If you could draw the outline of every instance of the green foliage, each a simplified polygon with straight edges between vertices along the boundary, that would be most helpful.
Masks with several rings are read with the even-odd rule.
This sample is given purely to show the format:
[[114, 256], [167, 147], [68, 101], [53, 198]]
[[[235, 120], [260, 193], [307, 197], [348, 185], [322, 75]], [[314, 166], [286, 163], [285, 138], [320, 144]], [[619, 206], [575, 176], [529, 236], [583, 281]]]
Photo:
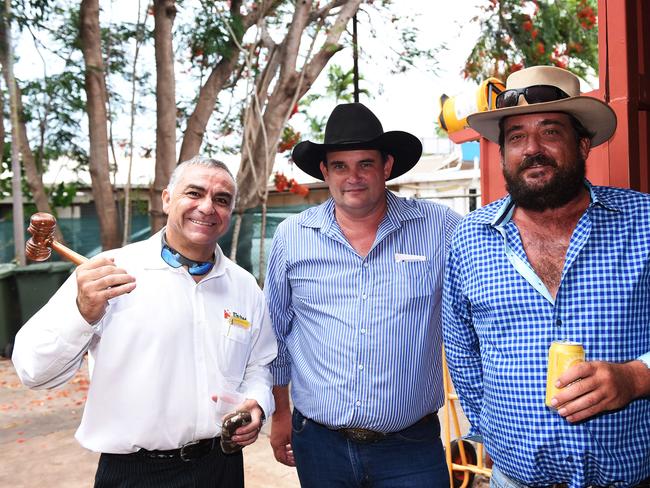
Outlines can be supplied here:
[[[12, 181], [13, 177], [8, 174], [12, 172], [11, 147], [11, 143], [7, 142], [4, 145], [4, 149], [2, 155], [2, 159], [0, 162], [0, 198], [10, 196], [13, 194]], [[23, 195], [29, 195], [30, 192], [24, 172], [21, 167], [21, 188]], [[3, 174], [8, 176], [2, 176]]]
[[50, 161], [62, 156], [66, 156], [80, 163], [85, 163], [88, 158], [86, 147], [86, 140], [80, 135], [84, 133], [82, 125], [84, 115], [85, 105], [83, 78], [73, 70], [67, 70], [58, 74], [41, 78], [36, 78], [26, 82], [23, 87], [24, 113], [25, 122], [32, 125], [33, 131], [37, 136], [32, 138], [32, 147], [38, 167], [44, 171]]
[[[87, 130], [85, 80], [85, 70], [79, 34], [80, 30], [79, 4], [54, 0], [24, 1], [14, 1], [12, 19], [24, 35], [30, 36], [41, 58], [34, 60], [34, 67], [42, 67], [42, 75], [35, 74], [28, 79], [16, 81], [22, 93], [23, 111], [20, 115], [26, 124], [31, 147], [39, 171], [45, 172], [50, 161], [65, 157], [77, 163], [78, 169], [85, 169], [89, 160]], [[126, 111], [119, 84], [131, 81], [132, 56], [129, 50], [130, 45], [137, 36], [145, 41], [152, 39], [151, 32], [133, 23], [124, 22], [102, 28], [101, 32], [104, 54], [107, 88], [110, 100], [108, 107], [111, 112], [108, 117], [115, 118]], [[57, 187], [51, 190], [52, 204], [65, 207], [68, 196], [74, 197], [74, 192]], [[138, 76], [137, 89], [144, 90], [149, 80], [149, 73]], [[6, 181], [0, 181], [0, 189], [4, 189]], [[24, 185], [26, 197], [30, 195], [28, 188]], [[115, 86], [110, 82], [115, 79]]]
[[466, 63], [463, 73], [465, 77], [478, 81], [491, 77], [495, 77], [504, 80], [509, 74], [522, 68], [538, 65], [553, 65], [567, 69], [584, 78], [598, 72], [597, 0], [487, 0], [482, 8], [483, 14], [473, 20], [481, 25], [481, 34]]
[[[333, 98], [337, 104], [343, 102], [352, 102], [354, 99], [354, 76], [353, 69], [345, 71], [338, 65], [331, 65], [327, 73], [328, 84], [326, 90], [326, 95]], [[361, 88], [358, 93], [369, 96], [368, 90]], [[364, 79], [360, 74], [359, 78], [359, 82]]]
[[8, 174], [11, 170], [11, 151], [9, 143], [4, 143], [2, 149], [2, 157], [0, 160], [0, 198], [11, 195], [12, 193], [12, 176], [2, 176]]
[[[50, 188], [46, 188], [52, 207], [66, 207], [72, 205], [80, 185], [76, 182], [67, 183], [61, 182], [54, 185]], [[13, 194], [12, 183], [12, 176], [7, 176], [3, 177], [2, 175], [8, 175], [11, 171], [11, 143], [5, 143], [2, 158], [0, 161], [0, 198], [11, 196]], [[29, 196], [31, 193], [23, 171], [21, 171], [21, 187], [23, 196]], [[36, 211], [34, 206], [34, 210], [33, 214]]]
[[[309, 128], [309, 138], [316, 140], [322, 139], [326, 123], [327, 117], [318, 115], [314, 109], [315, 103], [325, 101], [334, 102], [334, 104], [345, 103], [349, 103], [354, 101], [354, 84], [353, 69], [345, 71], [339, 64], [331, 64], [327, 71], [327, 83], [324, 94], [313, 93], [305, 96], [299, 102], [299, 110], [305, 118]], [[369, 98], [373, 97], [368, 90], [364, 88], [360, 88], [359, 93]], [[364, 77], [360, 73], [359, 78], [359, 85], [364, 81]]]
[[237, 41], [241, 42], [244, 32], [243, 24], [239, 15], [231, 16], [229, 9], [230, 2], [206, 0], [200, 0], [200, 15], [194, 15], [192, 23], [180, 24], [177, 28], [182, 40], [182, 44], [187, 54], [180, 56], [186, 56], [193, 66], [197, 67], [202, 71], [215, 65], [223, 57], [238, 55], [236, 46], [231, 45], [231, 30], [235, 35]]
[[[11, 4], [12, 20], [21, 30], [32, 26], [36, 24], [40, 24], [48, 21], [53, 12], [56, 2], [52, 0], [12, 0]], [[0, 8], [4, 16], [4, 1]]]
[[67, 183], [61, 182], [57, 185], [54, 185], [50, 190], [49, 194], [51, 203], [53, 208], [60, 207], [66, 207], [71, 206], [79, 188], [79, 184], [76, 182]]
[[[12, 0], [14, 25], [19, 27], [22, 42], [33, 40], [43, 60], [35, 55], [32, 66], [43, 71], [19, 80], [24, 107], [23, 117], [27, 125], [30, 144], [39, 167], [44, 171], [50, 162], [64, 156], [77, 163], [79, 169], [85, 169], [89, 158], [84, 77], [85, 71], [79, 33], [79, 3], [65, 0]], [[202, 148], [208, 154], [221, 152], [240, 153], [242, 121], [250, 90], [250, 81], [264, 69], [268, 60], [268, 51], [253, 28], [245, 38], [241, 16], [231, 14], [231, 0], [177, 0], [178, 11], [174, 23], [174, 43], [177, 74], [177, 126], [182, 129], [197, 100], [200, 87], [210, 72], [224, 56], [237, 55], [239, 65], [228, 85], [220, 94]], [[154, 105], [154, 81], [152, 75], [153, 16], [148, 15], [146, 29], [136, 23], [132, 22], [117, 22], [107, 25], [103, 16], [101, 30], [111, 120], [117, 120], [129, 113], [130, 87], [135, 39], [140, 39], [148, 50], [146, 55], [141, 54], [137, 85], [141, 97], [137, 103], [138, 116]], [[387, 0], [365, 2], [359, 16], [359, 27], [367, 35], [378, 18], [372, 12], [379, 12], [382, 24], [388, 19], [398, 36], [396, 42], [374, 39], [388, 46], [373, 60], [360, 45], [361, 65], [370, 63], [391, 66], [393, 72], [402, 72], [417, 63], [419, 69], [427, 69], [434, 60], [435, 51], [417, 45], [417, 32], [412, 26], [412, 17], [391, 14], [392, 3]], [[311, 102], [327, 99], [336, 103], [352, 100], [352, 71], [335, 65], [327, 73], [327, 86], [325, 93], [300, 101], [299, 108], [313, 135], [322, 134], [326, 117], [318, 115], [317, 107], [310, 107]], [[279, 42], [291, 21], [296, 2], [292, 0], [281, 0], [264, 20], [267, 33]], [[339, 8], [325, 18], [311, 22], [304, 35], [319, 33], [316, 49], [320, 47], [324, 35], [332, 26]], [[244, 54], [234, 49], [231, 37], [233, 33], [238, 42], [254, 53], [251, 67], [244, 65]], [[243, 14], [259, 7], [263, 0], [242, 0]], [[349, 31], [343, 35], [341, 41], [349, 56], [352, 39]], [[101, 9], [116, 8], [117, 4], [100, 2]], [[57, 198], [64, 193], [57, 187], [51, 193]], [[314, 2], [314, 12], [326, 4]], [[366, 88], [361, 88], [362, 96], [370, 96]], [[115, 139], [126, 140], [122, 126], [122, 133]], [[144, 64], [148, 54], [150, 65]]]

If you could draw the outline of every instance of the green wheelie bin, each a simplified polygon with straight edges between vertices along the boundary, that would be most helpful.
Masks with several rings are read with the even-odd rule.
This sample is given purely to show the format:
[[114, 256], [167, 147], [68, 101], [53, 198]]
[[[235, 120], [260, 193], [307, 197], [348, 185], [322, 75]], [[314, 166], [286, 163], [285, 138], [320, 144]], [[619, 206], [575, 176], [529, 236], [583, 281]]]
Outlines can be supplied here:
[[16, 282], [15, 279], [15, 272], [16, 264], [4, 263], [0, 265], [0, 354], [6, 357], [10, 357], [12, 351], [14, 338], [16, 333], [20, 327], [21, 321]]
[[24, 266], [17, 266], [15, 270], [15, 275], [19, 299], [21, 320], [22, 325], [33, 316], [42, 306], [46, 304], [53, 295], [69, 276], [71, 271], [76, 266], [69, 262], [56, 261], [54, 262], [46, 262], [31, 264]]

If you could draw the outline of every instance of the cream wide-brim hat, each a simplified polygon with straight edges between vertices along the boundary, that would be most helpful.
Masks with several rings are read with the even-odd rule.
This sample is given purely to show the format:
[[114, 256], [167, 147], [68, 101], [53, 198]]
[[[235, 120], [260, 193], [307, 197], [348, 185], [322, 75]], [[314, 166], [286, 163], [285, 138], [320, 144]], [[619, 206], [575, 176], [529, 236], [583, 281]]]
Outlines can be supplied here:
[[471, 114], [467, 119], [469, 126], [487, 139], [495, 143], [499, 143], [499, 121], [505, 117], [534, 113], [560, 112], [572, 115], [592, 134], [590, 146], [594, 147], [605, 142], [614, 134], [617, 124], [616, 115], [609, 105], [595, 98], [587, 96], [581, 96], [579, 79], [569, 71], [551, 66], [537, 66], [524, 69], [511, 74], [506, 80], [506, 90], [523, 88], [538, 85], [551, 85], [557, 87], [569, 95], [569, 98], [548, 102], [529, 104], [523, 96], [519, 96], [518, 106], [509, 107]]

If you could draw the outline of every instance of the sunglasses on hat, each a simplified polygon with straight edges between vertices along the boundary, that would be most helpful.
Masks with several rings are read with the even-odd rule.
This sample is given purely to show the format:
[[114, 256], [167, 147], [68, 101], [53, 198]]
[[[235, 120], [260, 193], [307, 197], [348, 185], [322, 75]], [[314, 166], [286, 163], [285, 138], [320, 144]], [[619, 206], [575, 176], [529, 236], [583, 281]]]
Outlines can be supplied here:
[[514, 89], [508, 89], [502, 92], [496, 97], [495, 106], [498, 109], [517, 106], [519, 101], [519, 96], [523, 95], [526, 101], [530, 104], [549, 102], [569, 98], [569, 95], [559, 88], [552, 85], [535, 85], [527, 87]]

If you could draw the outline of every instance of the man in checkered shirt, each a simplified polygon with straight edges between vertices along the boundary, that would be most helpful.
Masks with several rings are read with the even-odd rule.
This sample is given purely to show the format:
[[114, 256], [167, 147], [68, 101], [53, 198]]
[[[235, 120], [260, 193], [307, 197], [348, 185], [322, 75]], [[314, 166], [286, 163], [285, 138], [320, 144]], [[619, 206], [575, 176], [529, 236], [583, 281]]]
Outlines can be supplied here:
[[[452, 379], [472, 428], [469, 437], [481, 438], [494, 461], [491, 485], [496, 488], [562, 486], [571, 488], [650, 486], [650, 223], [650, 196], [626, 189], [592, 186], [585, 178], [585, 162], [591, 148], [607, 141], [616, 129], [616, 116], [609, 106], [599, 100], [579, 95], [579, 79], [566, 70], [542, 65], [513, 73], [496, 101], [496, 109], [469, 116], [470, 127], [500, 146], [502, 168], [509, 195], [466, 216], [456, 230], [448, 260], [443, 303], [444, 341]], [[558, 380], [559, 393], [552, 399], [552, 409], [545, 405], [548, 348], [559, 339], [583, 344], [587, 360], [568, 369]]]

